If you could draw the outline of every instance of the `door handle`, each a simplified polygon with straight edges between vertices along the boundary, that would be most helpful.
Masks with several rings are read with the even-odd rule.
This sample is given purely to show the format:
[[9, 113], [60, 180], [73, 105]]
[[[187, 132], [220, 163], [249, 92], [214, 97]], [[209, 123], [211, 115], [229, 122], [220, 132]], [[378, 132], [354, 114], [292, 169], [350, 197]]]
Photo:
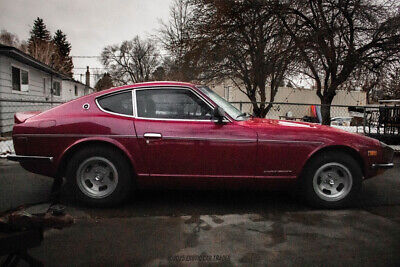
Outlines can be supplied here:
[[160, 138], [163, 136], [159, 133], [144, 133], [144, 138]]

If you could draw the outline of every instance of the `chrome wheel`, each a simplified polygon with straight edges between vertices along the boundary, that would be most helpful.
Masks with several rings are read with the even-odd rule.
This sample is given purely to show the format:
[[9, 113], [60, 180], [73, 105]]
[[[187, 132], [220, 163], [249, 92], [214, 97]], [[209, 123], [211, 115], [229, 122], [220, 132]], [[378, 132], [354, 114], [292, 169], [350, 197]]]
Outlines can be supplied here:
[[112, 162], [107, 159], [103, 157], [92, 157], [87, 159], [80, 164], [76, 174], [77, 183], [80, 190], [86, 195], [92, 198], [104, 198], [113, 193], [118, 183], [118, 173], [116, 168]]
[[314, 190], [318, 196], [322, 199], [326, 201], [337, 201], [347, 196], [351, 190], [353, 183], [353, 178], [351, 173], [347, 167], [339, 163], [332, 162], [324, 165], [319, 168], [315, 173], [313, 180], [313, 186]]

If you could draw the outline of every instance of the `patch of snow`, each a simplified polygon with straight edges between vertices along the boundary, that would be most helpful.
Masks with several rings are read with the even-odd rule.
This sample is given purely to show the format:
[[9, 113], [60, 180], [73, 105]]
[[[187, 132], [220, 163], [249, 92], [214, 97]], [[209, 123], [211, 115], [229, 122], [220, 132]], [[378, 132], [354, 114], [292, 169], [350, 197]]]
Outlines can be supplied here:
[[0, 141], [0, 155], [6, 155], [10, 154], [15, 153], [13, 144], [12, 140], [8, 140], [4, 141]]
[[388, 145], [397, 152], [400, 152], [400, 145]]

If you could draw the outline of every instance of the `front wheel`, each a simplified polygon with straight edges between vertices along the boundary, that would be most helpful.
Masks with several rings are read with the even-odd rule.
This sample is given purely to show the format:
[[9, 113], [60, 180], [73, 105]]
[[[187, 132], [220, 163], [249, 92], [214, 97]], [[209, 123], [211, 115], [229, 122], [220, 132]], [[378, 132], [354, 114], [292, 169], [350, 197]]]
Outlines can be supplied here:
[[311, 160], [311, 161], [305, 168], [302, 179], [302, 190], [305, 194], [305, 198], [310, 205], [320, 208], [342, 208], [351, 204], [360, 191], [363, 177], [361, 169], [356, 160], [348, 154], [340, 152], [328, 152], [319, 155]]
[[78, 151], [71, 159], [67, 167], [67, 180], [73, 194], [76, 199], [89, 205], [101, 207], [116, 205], [126, 199], [130, 191], [132, 184], [131, 170], [128, 162], [122, 154], [112, 148], [99, 146], [91, 146]]

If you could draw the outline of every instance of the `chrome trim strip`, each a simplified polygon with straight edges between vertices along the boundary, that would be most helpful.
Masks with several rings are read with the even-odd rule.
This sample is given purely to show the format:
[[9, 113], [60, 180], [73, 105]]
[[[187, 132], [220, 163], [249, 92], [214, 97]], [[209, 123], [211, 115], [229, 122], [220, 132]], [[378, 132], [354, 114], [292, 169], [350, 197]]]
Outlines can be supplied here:
[[221, 138], [211, 138], [193, 137], [180, 137], [168, 136], [164, 136], [163, 139], [172, 140], [184, 140], [203, 141], [214, 141], [233, 142], [252, 142], [256, 143], [257, 141], [258, 140], [248, 139], [239, 139]]
[[[195, 94], [214, 110], [214, 106], [210, 102], [197, 92], [190, 87], [182, 85], [183, 86], [172, 85], [152, 86], [148, 86], [144, 85], [139, 87], [126, 88], [99, 96], [95, 98], [95, 102], [97, 107], [103, 112], [119, 116], [131, 118], [138, 118], [147, 120], [170, 121], [168, 120], [175, 121], [207, 121], [216, 122], [216, 120], [195, 120], [173, 119], [151, 118], [137, 117], [137, 112], [136, 91], [141, 90], [156, 89], [160, 89], [167, 88], [189, 90]], [[116, 113], [104, 110], [98, 103], [98, 99], [103, 97], [110, 96], [115, 94], [124, 93], [131, 90], [132, 94], [132, 99], [133, 115], [128, 115]], [[228, 117], [224, 117], [223, 122], [232, 122], [232, 120]]]
[[387, 163], [383, 164], [372, 164], [372, 168], [392, 168], [394, 167], [394, 163]]
[[132, 103], [133, 113], [133, 117], [137, 117], [137, 109], [136, 98], [136, 94], [135, 90], [130, 91], [132, 92]]
[[38, 160], [46, 160], [51, 162], [53, 161], [53, 157], [36, 156], [32, 156], [14, 155], [7, 155], [6, 159], [13, 161], [21, 161]]
[[[194, 122], [209, 122], [214, 124], [215, 123], [219, 121], [217, 120], [206, 120], [208, 119], [203, 120], [187, 119], [176, 119], [158, 118], [154, 118], [138, 117], [134, 117], [137, 119], [144, 120], [161, 121], [176, 121], [183, 122], [187, 121]], [[231, 122], [225, 118], [223, 120], [224, 123]]]
[[[121, 138], [146, 138], [143, 136], [136, 137], [135, 135], [107, 135], [85, 134], [16, 134], [13, 136], [18, 137], [78, 137], [76, 138], [83, 137], [100, 137]], [[221, 141], [228, 141], [249, 142], [257, 142], [257, 140], [255, 139], [240, 139], [218, 138], [213, 138], [191, 137], [180, 137], [168, 136], [164, 136], [163, 139], [190, 140], [200, 140]]]
[[[101, 98], [110, 96], [120, 94], [125, 93], [130, 90], [133, 90], [131, 89], [126, 89], [128, 90], [123, 90], [108, 94], [99, 96], [95, 100], [95, 102], [98, 108], [102, 111], [106, 113], [115, 115], [124, 117], [133, 118], [134, 118], [134, 115], [129, 115], [117, 113], [109, 111], [103, 109], [98, 102], [98, 99]], [[133, 105], [133, 98], [131, 98], [132, 102], [132, 107]]]
[[265, 140], [259, 140], [259, 142], [263, 142], [278, 143], [298, 143], [319, 144], [323, 144], [323, 142], [316, 141], [296, 140], [279, 140], [273, 139], [269, 140], [263, 139]]
[[13, 136], [18, 137], [107, 137], [116, 138], [114, 137], [121, 138], [137, 138], [136, 135], [111, 135], [93, 134], [16, 134]]

